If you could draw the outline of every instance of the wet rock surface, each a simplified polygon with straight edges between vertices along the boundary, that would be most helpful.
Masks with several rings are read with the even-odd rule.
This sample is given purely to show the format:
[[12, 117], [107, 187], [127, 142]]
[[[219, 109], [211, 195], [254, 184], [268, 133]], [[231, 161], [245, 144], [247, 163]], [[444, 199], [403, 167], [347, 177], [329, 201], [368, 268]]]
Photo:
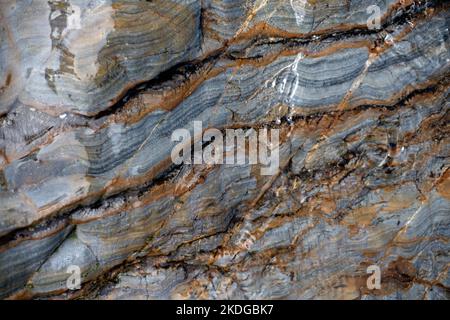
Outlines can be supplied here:
[[[448, 299], [450, 291], [449, 250], [450, 222], [449, 120], [450, 10], [447, 1], [407, 1], [193, 0], [135, 1], [91, 0], [17, 1], [9, 0], [0, 2], [0, 298], [181, 299]], [[202, 121], [204, 128], [279, 129], [279, 170], [272, 176], [261, 175], [261, 164], [243, 165], [172, 164], [172, 132], [180, 127], [193, 131], [193, 121]], [[367, 266], [378, 265], [381, 271], [381, 289], [367, 289]], [[81, 269], [81, 289], [67, 289], [68, 267], [74, 265]], [[380, 29], [368, 29], [368, 5], [380, 8]]]

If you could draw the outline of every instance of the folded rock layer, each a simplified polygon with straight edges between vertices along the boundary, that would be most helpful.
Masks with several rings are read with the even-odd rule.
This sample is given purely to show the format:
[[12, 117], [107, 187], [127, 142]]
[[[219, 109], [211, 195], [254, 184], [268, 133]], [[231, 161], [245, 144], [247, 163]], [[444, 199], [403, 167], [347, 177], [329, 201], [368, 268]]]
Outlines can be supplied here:
[[[450, 297], [449, 247], [450, 211], [449, 131], [450, 9], [446, 1], [316, 0], [154, 0], [79, 0], [21, 1], [7, 0], [0, 3], [0, 298], [169, 299], [446, 299]], [[225, 134], [231, 128], [250, 132], [266, 128], [279, 130], [279, 170], [273, 175], [262, 175], [263, 164], [174, 164], [170, 155], [176, 144], [170, 137], [177, 128], [188, 129], [197, 145], [201, 137], [195, 136], [194, 121], [202, 121], [203, 129], [214, 128]], [[371, 290], [367, 285], [367, 267], [375, 265], [381, 269], [381, 289]], [[81, 270], [81, 287], [74, 291], [67, 286], [71, 265]], [[369, 28], [370, 7], [379, 9], [380, 28]]]

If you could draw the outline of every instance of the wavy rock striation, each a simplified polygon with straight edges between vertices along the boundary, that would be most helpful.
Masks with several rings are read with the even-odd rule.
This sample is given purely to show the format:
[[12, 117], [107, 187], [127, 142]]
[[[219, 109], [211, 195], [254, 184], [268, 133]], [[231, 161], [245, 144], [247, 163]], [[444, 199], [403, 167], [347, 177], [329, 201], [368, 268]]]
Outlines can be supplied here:
[[[166, 298], [217, 299], [314, 299], [448, 299], [450, 290], [449, 251], [450, 213], [449, 129], [450, 11], [446, 1], [336, 1], [264, 0], [246, 1], [210, 0], [130, 1], [97, 0], [7, 1], [0, 3], [0, 289], [0, 298], [25, 298], [158, 299]], [[195, 120], [210, 128], [280, 129], [280, 169], [274, 176], [261, 176], [260, 165], [173, 165], [170, 155], [175, 144], [170, 136], [177, 127], [192, 131]], [[371, 265], [379, 265], [382, 275], [381, 290], [368, 290], [366, 268]], [[81, 269], [81, 289], [67, 290], [68, 267], [74, 265]], [[367, 29], [368, 6], [377, 5], [381, 13], [380, 30]]]

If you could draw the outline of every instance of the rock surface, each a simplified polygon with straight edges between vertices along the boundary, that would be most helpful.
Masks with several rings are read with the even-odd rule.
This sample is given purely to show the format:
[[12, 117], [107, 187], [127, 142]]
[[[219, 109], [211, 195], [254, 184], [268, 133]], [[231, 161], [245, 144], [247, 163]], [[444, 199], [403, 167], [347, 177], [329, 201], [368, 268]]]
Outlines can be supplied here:
[[[446, 1], [372, 0], [154, 0], [75, 0], [25, 1], [4, 0], [0, 4], [0, 298], [183, 299], [449, 299], [450, 295], [450, 210], [449, 131], [450, 9]], [[280, 129], [280, 169], [274, 176], [261, 175], [261, 165], [173, 165], [171, 132], [179, 128], [192, 129], [193, 120], [202, 121], [204, 128]], [[381, 267], [381, 289], [369, 290], [366, 284], [370, 264]], [[68, 267], [74, 265], [81, 269], [81, 289], [67, 289]], [[375, 4], [381, 11], [381, 29], [369, 30], [367, 8]]]

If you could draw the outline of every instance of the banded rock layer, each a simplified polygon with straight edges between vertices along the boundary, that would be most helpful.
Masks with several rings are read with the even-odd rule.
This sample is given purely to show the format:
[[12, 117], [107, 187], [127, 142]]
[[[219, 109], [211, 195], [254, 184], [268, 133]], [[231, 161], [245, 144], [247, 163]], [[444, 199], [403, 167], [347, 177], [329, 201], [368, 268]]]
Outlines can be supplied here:
[[[8, 1], [0, 3], [0, 262], [0, 298], [41, 298], [150, 299], [173, 298], [210, 299], [332, 298], [337, 299], [447, 299], [449, 295], [449, 229], [450, 225], [449, 162], [449, 6], [443, 1], [302, 1], [298, 0], [218, 1], [173, 0], [167, 1]], [[204, 128], [280, 129], [280, 170], [273, 176], [260, 175], [261, 165], [173, 165], [171, 133], [178, 128], [193, 130], [193, 121], [202, 121]], [[366, 268], [375, 264], [382, 269], [382, 289], [368, 290]], [[81, 290], [67, 290], [68, 266], [78, 265], [83, 273]], [[378, 5], [381, 15], [381, 29], [369, 30], [367, 6]]]

